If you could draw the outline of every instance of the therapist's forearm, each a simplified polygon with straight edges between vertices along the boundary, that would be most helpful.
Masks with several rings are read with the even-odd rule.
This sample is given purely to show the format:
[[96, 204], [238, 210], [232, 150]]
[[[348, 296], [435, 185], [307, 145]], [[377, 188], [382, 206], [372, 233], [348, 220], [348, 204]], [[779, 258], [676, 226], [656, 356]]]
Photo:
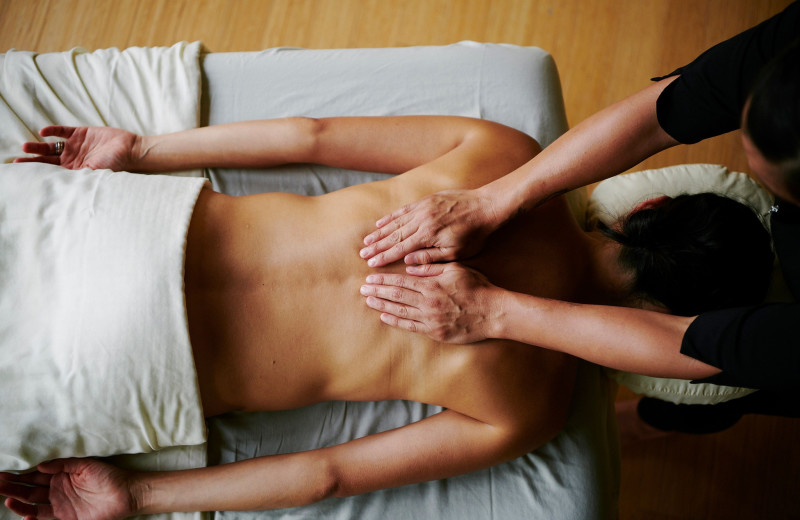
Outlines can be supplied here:
[[482, 192], [495, 202], [495, 211], [505, 218], [509, 218], [518, 211], [532, 208], [552, 196], [611, 177], [632, 167], [648, 157], [677, 143], [658, 124], [656, 112], [656, 99], [674, 77], [653, 84], [586, 119], [563, 135], [530, 161], [511, 173], [481, 188]]
[[682, 338], [694, 318], [678, 316], [632, 308], [577, 304], [504, 291], [498, 293], [496, 307], [502, 309], [490, 336], [518, 341], [566, 353], [603, 366], [653, 376], [686, 379], [699, 379], [718, 373], [718, 369], [680, 353]]

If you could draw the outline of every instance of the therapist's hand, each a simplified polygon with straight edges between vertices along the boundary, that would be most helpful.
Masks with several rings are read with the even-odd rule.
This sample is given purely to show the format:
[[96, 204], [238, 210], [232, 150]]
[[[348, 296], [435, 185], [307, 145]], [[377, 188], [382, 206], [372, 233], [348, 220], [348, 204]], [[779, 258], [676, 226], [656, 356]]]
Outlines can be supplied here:
[[27, 520], [34, 519], [84, 520], [107, 520], [123, 518], [134, 513], [136, 502], [130, 489], [129, 473], [113, 466], [91, 459], [61, 459], [40, 464], [34, 472], [18, 475], [7, 473], [0, 473], [0, 494], [9, 497], [5, 502], [6, 507]]
[[42, 137], [61, 137], [64, 143], [63, 152], [57, 156], [55, 142], [27, 142], [23, 144], [23, 152], [37, 155], [30, 157], [17, 158], [14, 162], [38, 162], [58, 165], [70, 169], [90, 168], [95, 169], [110, 169], [116, 171], [129, 171], [134, 169], [134, 152], [138, 139], [137, 135], [121, 129], [105, 127], [82, 127], [48, 126], [39, 131]]
[[487, 236], [502, 224], [495, 213], [492, 199], [478, 190], [451, 190], [437, 193], [405, 206], [376, 222], [378, 229], [364, 238], [365, 247], [360, 252], [361, 257], [368, 260], [368, 264], [373, 267], [383, 266], [401, 259], [407, 264], [424, 264], [466, 258], [480, 251]]
[[380, 321], [399, 328], [427, 335], [435, 340], [453, 343], [470, 343], [492, 337], [493, 323], [501, 313], [499, 306], [502, 290], [494, 286], [480, 273], [455, 263], [409, 266], [406, 270], [412, 275], [374, 274], [367, 276], [367, 283], [360, 288], [368, 306], [381, 312]]

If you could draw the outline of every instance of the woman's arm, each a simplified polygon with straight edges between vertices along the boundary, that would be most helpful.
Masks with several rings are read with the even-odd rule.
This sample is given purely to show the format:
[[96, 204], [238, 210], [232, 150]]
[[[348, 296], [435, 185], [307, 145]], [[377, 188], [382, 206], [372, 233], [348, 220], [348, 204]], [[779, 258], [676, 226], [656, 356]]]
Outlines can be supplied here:
[[486, 338], [509, 339], [569, 354], [603, 366], [652, 376], [688, 379], [700, 379], [719, 373], [720, 369], [691, 358], [680, 353], [683, 336], [694, 319], [633, 308], [578, 304], [554, 300], [508, 291], [492, 285], [479, 273], [455, 264], [436, 264], [407, 268], [416, 276], [375, 274], [369, 276], [361, 291], [367, 298], [367, 305], [382, 312], [381, 320], [390, 325], [427, 335], [441, 341], [462, 343], [479, 341]]
[[[435, 194], [402, 208], [378, 221], [379, 229], [364, 238], [366, 259], [375, 258], [375, 266], [385, 265], [405, 257], [407, 264], [427, 263], [456, 259], [452, 253], [465, 250], [467, 241], [472, 240], [476, 228], [495, 230], [520, 211], [535, 207], [555, 195], [610, 177], [635, 165], [655, 153], [677, 144], [659, 125], [656, 113], [656, 101], [663, 90], [676, 77], [670, 77], [648, 87], [590, 117], [566, 133], [528, 162], [507, 175], [478, 189]], [[386, 238], [396, 231], [405, 238], [400, 243]], [[426, 249], [438, 245], [437, 249]]]
[[242, 122], [205, 127], [156, 136], [140, 136], [118, 129], [98, 127], [65, 127], [57, 126], [42, 128], [41, 135], [66, 139], [63, 155], [57, 157], [53, 143], [26, 143], [22, 149], [37, 156], [17, 160], [21, 162], [37, 161], [59, 164], [68, 168], [105, 168], [141, 172], [164, 172], [206, 167], [266, 167], [290, 163], [315, 163], [344, 168], [392, 173], [401, 173], [438, 158], [478, 134], [511, 130], [494, 123], [469, 118], [440, 116], [400, 116], [394, 117], [289, 118]]
[[[262, 457], [219, 466], [179, 471], [143, 473], [126, 472], [91, 459], [69, 459], [40, 465], [40, 472], [23, 475], [0, 474], [0, 491], [12, 498], [7, 504], [15, 513], [45, 517], [110, 519], [142, 514], [189, 511], [237, 510], [259, 510], [307, 505], [333, 496], [349, 496], [381, 489], [454, 476], [501, 463], [526, 453], [554, 436], [564, 423], [546, 413], [535, 422], [512, 429], [490, 425], [449, 410], [410, 425], [328, 448], [291, 454]], [[566, 409], [570, 392], [561, 392], [567, 396], [559, 403]]]
[[451, 477], [502, 463], [525, 453], [548, 440], [558, 431], [557, 427], [527, 431], [529, 438], [519, 432], [512, 435], [502, 429], [447, 410], [429, 418], [401, 428], [369, 436], [330, 448], [292, 454], [263, 457], [220, 466], [182, 472], [143, 474], [136, 484], [144, 491], [142, 513], [208, 510], [259, 510], [307, 505], [331, 497], [345, 497], [414, 483]]

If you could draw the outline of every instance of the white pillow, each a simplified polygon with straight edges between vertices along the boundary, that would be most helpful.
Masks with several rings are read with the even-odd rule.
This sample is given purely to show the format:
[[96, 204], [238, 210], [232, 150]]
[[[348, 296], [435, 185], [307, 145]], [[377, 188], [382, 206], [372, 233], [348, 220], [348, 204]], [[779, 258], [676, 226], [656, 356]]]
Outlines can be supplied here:
[[[643, 201], [663, 195], [672, 197], [682, 194], [712, 192], [727, 196], [754, 208], [759, 215], [766, 216], [773, 204], [773, 198], [748, 176], [742, 173], [728, 171], [724, 166], [701, 164], [675, 166], [653, 170], [647, 170], [614, 177], [599, 184], [592, 193], [587, 208], [587, 226], [592, 227], [599, 221], [610, 225]], [[607, 369], [607, 373], [615, 381], [628, 387], [635, 393], [680, 404], [713, 404], [744, 396], [756, 391], [748, 388], [738, 388], [704, 383], [694, 384], [687, 380], [660, 378]], [[769, 299], [778, 300], [787, 290], [774, 275]], [[762, 218], [762, 222], [768, 227], [768, 218]]]

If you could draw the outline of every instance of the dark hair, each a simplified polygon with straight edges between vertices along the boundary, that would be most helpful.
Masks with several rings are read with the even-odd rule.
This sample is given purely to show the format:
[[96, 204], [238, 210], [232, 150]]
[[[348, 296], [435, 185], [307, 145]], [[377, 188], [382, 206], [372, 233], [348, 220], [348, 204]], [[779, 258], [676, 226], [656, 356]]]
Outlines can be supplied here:
[[769, 62], [759, 73], [750, 91], [749, 100], [744, 118], [744, 132], [764, 157], [772, 163], [781, 168], [785, 175], [784, 179], [789, 190], [794, 195], [800, 197], [800, 39], [798, 39]]
[[713, 310], [759, 303], [764, 298], [769, 284], [773, 262], [773, 254], [769, 235], [754, 211], [748, 207], [731, 199], [710, 193], [683, 195], [666, 200], [654, 207], [633, 212], [612, 229], [607, 226], [599, 227], [604, 234], [622, 245], [618, 261], [623, 267], [633, 272], [631, 295], [665, 305], [674, 315], [690, 316]]

